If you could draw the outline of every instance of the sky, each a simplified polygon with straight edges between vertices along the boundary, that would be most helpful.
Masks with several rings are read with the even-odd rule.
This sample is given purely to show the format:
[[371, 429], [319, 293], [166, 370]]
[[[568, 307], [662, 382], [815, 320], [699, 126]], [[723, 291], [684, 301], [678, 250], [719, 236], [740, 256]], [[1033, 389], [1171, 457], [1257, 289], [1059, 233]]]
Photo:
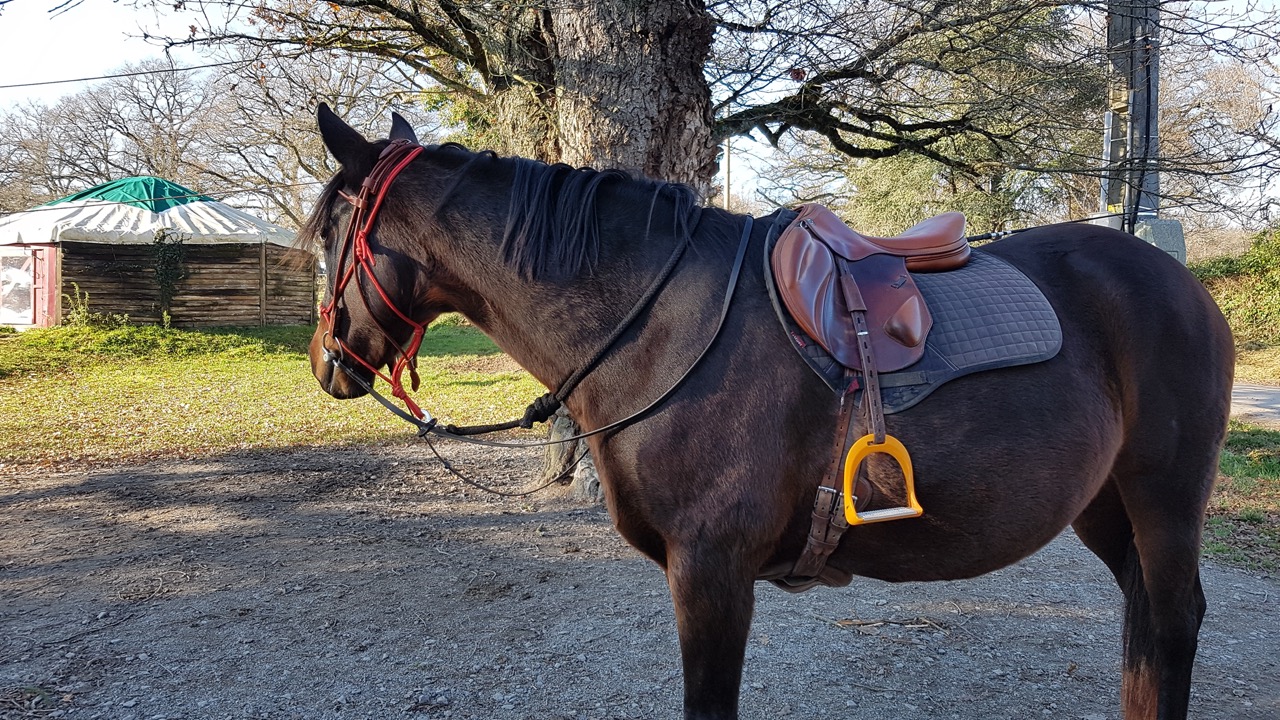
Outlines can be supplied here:
[[[11, 0], [0, 12], [0, 85], [6, 85], [106, 75], [125, 64], [163, 56], [163, 50], [139, 37], [144, 30], [181, 34], [188, 23], [170, 13], [159, 15], [152, 9], [137, 9], [125, 3], [108, 0], [84, 0], [80, 5], [60, 13], [50, 12], [61, 0]], [[9, 108], [30, 98], [50, 102], [64, 95], [84, 90], [89, 83], [69, 83], [25, 88], [0, 89], [0, 108]], [[203, 61], [192, 52], [174, 54], [180, 66], [199, 64]]]

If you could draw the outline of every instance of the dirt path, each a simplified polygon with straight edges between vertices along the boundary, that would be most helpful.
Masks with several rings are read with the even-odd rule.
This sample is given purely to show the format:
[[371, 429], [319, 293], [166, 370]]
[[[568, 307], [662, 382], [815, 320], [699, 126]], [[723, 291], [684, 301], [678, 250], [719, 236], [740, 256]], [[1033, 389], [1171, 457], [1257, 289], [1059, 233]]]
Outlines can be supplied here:
[[[602, 511], [545, 498], [510, 500], [478, 493], [445, 476], [417, 446], [243, 454], [48, 475], [0, 477], [0, 718], [48, 717], [129, 719], [368, 718], [678, 718], [681, 684], [670, 602], [661, 572], [620, 541]], [[792, 597], [762, 584], [742, 695], [744, 718], [1058, 718], [1117, 718], [1120, 595], [1102, 566], [1068, 534], [1026, 562], [974, 582], [893, 585], [872, 581]], [[1280, 582], [1208, 564], [1204, 579], [1209, 602], [1193, 696], [1194, 718], [1280, 718]], [[483, 460], [487, 479], [514, 489], [530, 474], [535, 458], [448, 447], [461, 464]]]

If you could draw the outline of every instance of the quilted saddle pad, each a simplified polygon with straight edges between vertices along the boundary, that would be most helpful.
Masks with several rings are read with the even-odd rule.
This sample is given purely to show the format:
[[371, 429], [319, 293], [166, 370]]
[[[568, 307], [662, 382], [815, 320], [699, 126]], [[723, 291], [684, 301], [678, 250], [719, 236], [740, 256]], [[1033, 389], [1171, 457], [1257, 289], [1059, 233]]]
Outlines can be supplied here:
[[[897, 372], [880, 374], [884, 413], [895, 413], [913, 407], [946, 381], [981, 371], [1040, 362], [1055, 357], [1063, 341], [1057, 315], [1037, 286], [1021, 272], [1000, 259], [975, 247], [968, 263], [959, 269], [937, 273], [913, 273], [913, 277], [933, 316], [933, 326], [927, 338], [924, 356], [916, 363]], [[794, 348], [836, 394], [846, 394], [858, 376], [847, 372], [821, 346], [803, 333], [779, 302], [768, 261], [777, 232], [771, 231], [765, 247], [766, 281], [773, 304]], [[785, 227], [785, 212], [777, 220]]]

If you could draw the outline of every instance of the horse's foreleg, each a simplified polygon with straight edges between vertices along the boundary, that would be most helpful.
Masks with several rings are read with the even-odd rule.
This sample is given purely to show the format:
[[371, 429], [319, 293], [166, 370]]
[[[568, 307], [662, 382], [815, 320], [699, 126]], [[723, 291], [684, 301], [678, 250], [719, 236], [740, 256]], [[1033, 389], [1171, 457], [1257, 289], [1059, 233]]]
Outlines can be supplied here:
[[684, 717], [688, 720], [736, 720], [740, 681], [754, 604], [753, 578], [723, 551], [715, 553], [676, 551], [668, 557], [667, 575], [675, 609], [684, 673]]

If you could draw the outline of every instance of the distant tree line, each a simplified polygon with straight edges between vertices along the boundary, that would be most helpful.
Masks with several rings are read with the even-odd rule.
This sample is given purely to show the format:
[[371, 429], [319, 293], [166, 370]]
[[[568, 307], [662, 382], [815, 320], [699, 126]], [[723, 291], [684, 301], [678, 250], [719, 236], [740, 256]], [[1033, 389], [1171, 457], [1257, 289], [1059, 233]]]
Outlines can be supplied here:
[[172, 71], [172, 63], [158, 59], [120, 68], [114, 74], [144, 73], [106, 80], [49, 104], [31, 101], [0, 114], [0, 212], [15, 212], [108, 181], [132, 175], [157, 175], [204, 193], [252, 209], [271, 220], [293, 228], [299, 226], [319, 190], [317, 184], [327, 180], [336, 169], [315, 132], [315, 104], [326, 100], [359, 125], [385, 126], [390, 108], [428, 124], [421, 106], [383, 62], [368, 57], [337, 53], [310, 53], [300, 58], [242, 56], [244, 62], [201, 73]]

